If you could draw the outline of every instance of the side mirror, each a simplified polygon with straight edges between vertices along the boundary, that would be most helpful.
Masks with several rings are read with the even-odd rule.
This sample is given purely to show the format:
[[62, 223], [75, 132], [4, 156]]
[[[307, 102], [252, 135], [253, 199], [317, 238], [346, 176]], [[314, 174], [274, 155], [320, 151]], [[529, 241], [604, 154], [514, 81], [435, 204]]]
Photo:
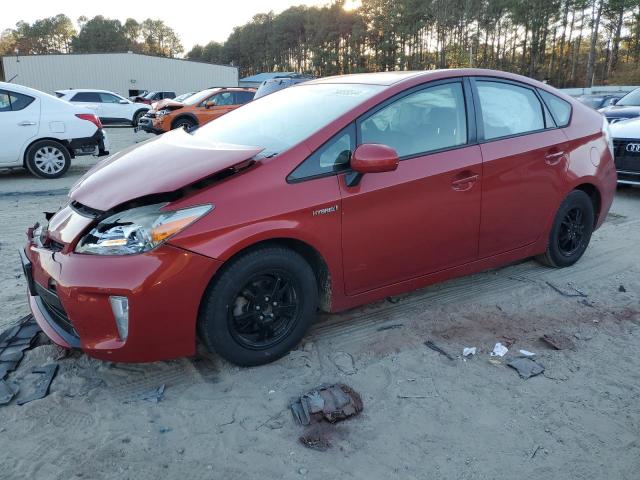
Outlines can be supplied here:
[[205, 108], [207, 108], [207, 109], [215, 106], [216, 105], [216, 101], [214, 100], [210, 100], [205, 103]]
[[611, 99], [609, 104], [612, 105], [616, 105], [618, 103], [619, 99], [620, 98], [615, 98]]
[[388, 146], [381, 144], [362, 144], [356, 148], [352, 156], [350, 164], [352, 172], [346, 176], [347, 187], [356, 186], [360, 181], [363, 175], [367, 173], [377, 173], [393, 171], [397, 169], [399, 162], [399, 158], [396, 150]]

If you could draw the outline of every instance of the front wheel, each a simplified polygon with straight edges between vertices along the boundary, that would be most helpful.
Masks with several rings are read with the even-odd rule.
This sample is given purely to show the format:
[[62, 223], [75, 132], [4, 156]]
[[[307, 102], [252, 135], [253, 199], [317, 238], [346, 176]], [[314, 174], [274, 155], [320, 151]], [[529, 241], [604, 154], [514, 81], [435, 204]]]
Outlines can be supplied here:
[[243, 366], [252, 366], [268, 363], [282, 357], [298, 344], [313, 321], [318, 301], [318, 289], [313, 270], [303, 257], [291, 250], [279, 247], [268, 247], [255, 250], [238, 258], [228, 265], [209, 287], [204, 296], [198, 322], [201, 339], [209, 350], [213, 350], [232, 363]]
[[551, 230], [547, 251], [538, 258], [543, 264], [558, 268], [570, 266], [577, 262], [583, 255], [590, 241], [595, 222], [595, 214], [593, 205], [589, 196], [581, 190], [575, 190], [568, 195], [559, 208]]
[[146, 110], [138, 110], [134, 115], [133, 119], [132, 120], [132, 125], [133, 127], [137, 127], [139, 124], [140, 119], [146, 114]]
[[195, 126], [195, 122], [192, 120], [188, 118], [180, 118], [176, 120], [175, 120], [173, 124], [172, 125], [172, 129], [177, 129], [182, 128], [188, 131]]
[[71, 157], [69, 152], [65, 146], [58, 142], [51, 140], [42, 140], [36, 142], [30, 146], [26, 153], [25, 165], [32, 174], [41, 178], [52, 179], [60, 177], [66, 173], [70, 166], [71, 162]]

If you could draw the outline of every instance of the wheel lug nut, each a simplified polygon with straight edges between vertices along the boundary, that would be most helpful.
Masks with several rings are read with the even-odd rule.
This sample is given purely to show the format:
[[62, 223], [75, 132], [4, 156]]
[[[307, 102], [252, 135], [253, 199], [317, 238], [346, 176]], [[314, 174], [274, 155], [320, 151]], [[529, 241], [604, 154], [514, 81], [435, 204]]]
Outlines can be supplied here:
[[263, 314], [262, 316], [261, 314], [259, 317], [260, 320], [263, 320], [264, 318]]
[[258, 305], [256, 305], [255, 309], [258, 310], [260, 310], [262, 308]]
[[276, 306], [278, 305], [278, 302], [272, 302], [274, 303], [271, 305]]
[[270, 300], [268, 296], [266, 296], [265, 299], [266, 303], [267, 302]]

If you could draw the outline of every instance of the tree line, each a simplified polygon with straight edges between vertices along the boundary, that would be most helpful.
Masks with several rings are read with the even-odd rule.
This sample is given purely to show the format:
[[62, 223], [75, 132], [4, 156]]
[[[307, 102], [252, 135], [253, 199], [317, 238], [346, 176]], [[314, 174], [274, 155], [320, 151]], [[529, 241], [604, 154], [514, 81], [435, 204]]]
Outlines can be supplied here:
[[[640, 84], [640, 0], [362, 0], [356, 9], [346, 9], [344, 0], [337, 0], [326, 6], [294, 6], [278, 14], [272, 12], [256, 14], [251, 21], [235, 28], [226, 41], [194, 46], [185, 56], [190, 59], [239, 66], [242, 76], [268, 71], [294, 71], [319, 76], [374, 71], [463, 67], [483, 67], [515, 72], [547, 81], [558, 87], [587, 86], [593, 84]], [[139, 22], [130, 18], [124, 22], [99, 16], [89, 19], [80, 16], [76, 25], [66, 16], [61, 14], [30, 23], [19, 21], [16, 27], [0, 33], [0, 54], [12, 54], [17, 50], [23, 54], [120, 52], [125, 51], [172, 57], [184, 52], [178, 35], [162, 21], [149, 19]]]
[[22, 21], [18, 22], [15, 28], [4, 30], [0, 35], [0, 55], [14, 54], [17, 50], [20, 55], [63, 53], [96, 53], [132, 51], [136, 53], [173, 57], [185, 51], [175, 31], [160, 20], [147, 19], [141, 22], [129, 18], [123, 23], [115, 19], [109, 19], [99, 15], [89, 19], [83, 16], [77, 19], [78, 30], [70, 18], [62, 14], [52, 17], [36, 20], [32, 24]]
[[362, 0], [358, 9], [346, 10], [344, 0], [337, 0], [331, 5], [320, 7], [295, 6], [276, 15], [272, 12], [255, 15], [249, 23], [236, 27], [225, 43], [211, 42], [204, 46], [196, 45], [186, 54], [187, 58], [239, 66], [244, 76], [266, 71], [293, 71], [310, 73], [318, 76], [373, 71], [462, 67], [483, 67], [511, 71], [549, 82], [558, 87], [585, 86], [610, 83], [640, 84], [640, 0]]

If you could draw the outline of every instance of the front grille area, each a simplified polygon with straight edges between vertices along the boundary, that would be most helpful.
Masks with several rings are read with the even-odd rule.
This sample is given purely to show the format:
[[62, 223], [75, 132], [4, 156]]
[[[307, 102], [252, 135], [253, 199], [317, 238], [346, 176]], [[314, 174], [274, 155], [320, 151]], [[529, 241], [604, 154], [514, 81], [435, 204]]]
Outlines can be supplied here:
[[640, 144], [640, 140], [628, 139], [613, 139], [614, 149], [614, 156], [616, 169], [619, 171], [634, 172], [640, 173], [640, 152], [631, 152], [627, 151], [627, 145], [632, 144]]
[[35, 283], [35, 292], [39, 297], [42, 303], [42, 305], [53, 321], [63, 330], [67, 333], [77, 338], [79, 337], [77, 332], [68, 317], [56, 293], [43, 287], [37, 283]]

